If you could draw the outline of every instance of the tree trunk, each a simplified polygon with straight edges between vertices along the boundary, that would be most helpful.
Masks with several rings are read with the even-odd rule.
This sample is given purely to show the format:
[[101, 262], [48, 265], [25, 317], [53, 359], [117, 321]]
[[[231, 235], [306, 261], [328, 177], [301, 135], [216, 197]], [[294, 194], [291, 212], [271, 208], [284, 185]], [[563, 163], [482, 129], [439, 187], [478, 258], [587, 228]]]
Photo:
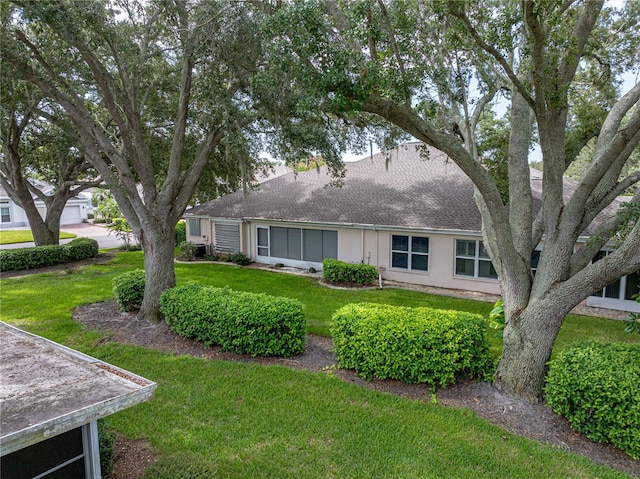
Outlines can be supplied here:
[[146, 227], [143, 234], [139, 234], [144, 253], [145, 284], [144, 299], [138, 314], [138, 318], [155, 324], [161, 321], [159, 310], [160, 295], [166, 290], [175, 286], [174, 256], [175, 238], [174, 228], [170, 228], [166, 224], [162, 229]]
[[524, 398], [533, 403], [541, 401], [547, 372], [547, 366], [556, 338], [566, 314], [566, 308], [561, 304], [533, 302], [525, 309], [514, 314], [506, 324], [503, 336], [504, 341], [502, 356], [495, 375], [495, 383], [497, 387]]

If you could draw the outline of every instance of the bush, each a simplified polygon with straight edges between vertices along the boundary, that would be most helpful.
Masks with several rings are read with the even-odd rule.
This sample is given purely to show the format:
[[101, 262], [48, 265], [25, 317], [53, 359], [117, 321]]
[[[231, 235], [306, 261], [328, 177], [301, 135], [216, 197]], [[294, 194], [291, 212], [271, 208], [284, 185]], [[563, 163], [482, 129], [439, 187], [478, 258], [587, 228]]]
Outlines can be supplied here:
[[175, 232], [175, 244], [178, 245], [183, 242], [186, 241], [186, 225], [185, 221], [179, 221], [176, 225], [174, 230]]
[[463, 377], [473, 377], [483, 379], [493, 372], [493, 364], [488, 352], [489, 348], [486, 336], [486, 321], [479, 315], [455, 311], [438, 310], [429, 308], [413, 308], [364, 303], [347, 305], [335, 312], [330, 329], [333, 340], [335, 354], [341, 367], [355, 370], [361, 377], [370, 380], [375, 377], [380, 379], [393, 378], [409, 383], [426, 383], [430, 386], [444, 387]]
[[64, 245], [48, 245], [44, 246], [0, 250], [0, 271], [21, 270], [25, 270], [55, 265], [68, 261], [68, 248]]
[[109, 478], [113, 471], [115, 451], [114, 447], [116, 436], [116, 432], [110, 429], [105, 425], [103, 420], [98, 420], [97, 423], [101, 473], [102, 477], [106, 479]]
[[227, 256], [227, 261], [232, 262], [240, 266], [245, 266], [251, 263], [252, 261], [249, 257], [242, 253], [234, 253], [236, 254], [231, 254]]
[[602, 343], [592, 342], [580, 345], [560, 353], [556, 359], [551, 361], [545, 389], [547, 403], [555, 412], [569, 421], [573, 429], [584, 434], [591, 440], [601, 442], [609, 442], [628, 453], [633, 459], [640, 459], [640, 344]]
[[196, 244], [186, 241], [182, 241], [178, 246], [178, 257], [183, 260], [188, 261], [193, 261], [196, 256], [198, 248]]
[[375, 266], [363, 264], [351, 264], [333, 259], [325, 259], [323, 262], [323, 278], [330, 283], [345, 283], [368, 284], [374, 281], [378, 276]]
[[252, 293], [234, 291], [228, 288], [217, 288], [190, 284], [168, 290], [163, 293], [160, 300], [160, 309], [171, 328], [182, 336], [196, 339], [208, 346], [219, 345], [225, 350], [241, 354], [268, 356], [290, 356], [304, 352], [306, 324], [301, 304], [298, 300]]
[[89, 238], [75, 238], [65, 246], [68, 248], [68, 261], [77, 261], [94, 257], [98, 254], [99, 248], [98, 243], [96, 240]]
[[126, 312], [139, 310], [144, 297], [145, 281], [145, 270], [137, 269], [135, 270], [123, 273], [113, 278], [112, 282], [114, 295], [117, 302], [120, 306], [121, 311]]

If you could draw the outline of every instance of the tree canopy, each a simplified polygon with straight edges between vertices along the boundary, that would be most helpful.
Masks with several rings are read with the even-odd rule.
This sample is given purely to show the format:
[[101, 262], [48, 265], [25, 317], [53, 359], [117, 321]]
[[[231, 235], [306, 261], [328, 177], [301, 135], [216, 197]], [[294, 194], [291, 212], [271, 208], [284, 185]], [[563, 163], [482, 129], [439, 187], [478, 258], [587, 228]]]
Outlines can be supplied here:
[[[625, 215], [611, 214], [620, 205], [615, 198], [640, 181], [640, 172], [629, 163], [640, 142], [640, 83], [621, 92], [622, 76], [639, 72], [640, 4], [630, 1], [619, 11], [601, 1], [500, 2], [444, 1], [417, 2], [366, 0], [342, 3], [331, 1], [279, 3], [270, 20], [283, 39], [274, 45], [287, 70], [305, 85], [310, 97], [306, 102], [360, 124], [377, 124], [386, 119], [391, 139], [409, 135], [443, 151], [467, 174], [476, 187], [476, 201], [482, 214], [484, 243], [498, 272], [506, 313], [503, 353], [496, 376], [496, 384], [533, 400], [541, 396], [547, 362], [564, 316], [581, 301], [613, 281], [640, 268], [640, 225]], [[543, 176], [539, 208], [531, 180], [528, 161], [530, 146], [537, 144], [542, 156]], [[594, 142], [588, 165], [578, 183], [569, 188], [563, 175], [590, 141]], [[501, 158], [508, 182], [508, 202], [504, 207], [501, 185], [482, 156], [489, 154], [495, 162]], [[602, 261], [590, 262], [622, 226], [629, 229], [624, 241]], [[596, 218], [603, 218], [591, 240], [576, 249], [577, 242]], [[531, 273], [531, 258], [533, 249], [543, 247], [536, 274]], [[511, 105], [508, 115], [496, 118], [497, 108], [506, 101]], [[503, 122], [508, 130], [500, 137], [497, 122]], [[631, 205], [640, 203], [640, 193], [630, 198]]]

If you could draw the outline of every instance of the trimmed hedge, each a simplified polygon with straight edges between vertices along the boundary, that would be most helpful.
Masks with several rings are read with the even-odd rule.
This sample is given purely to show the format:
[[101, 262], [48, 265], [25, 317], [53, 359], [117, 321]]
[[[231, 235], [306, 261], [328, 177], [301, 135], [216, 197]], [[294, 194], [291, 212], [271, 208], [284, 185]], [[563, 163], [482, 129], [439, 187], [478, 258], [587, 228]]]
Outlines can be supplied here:
[[360, 263], [356, 264], [352, 264], [334, 259], [323, 259], [323, 278], [330, 283], [345, 283], [368, 284], [373, 282], [378, 276], [377, 270], [374, 266]]
[[112, 281], [113, 287], [113, 293], [116, 301], [119, 305], [122, 312], [139, 311], [143, 301], [145, 285], [145, 271], [140, 268], [135, 270], [126, 272], [114, 277]]
[[549, 363], [549, 371], [545, 388], [547, 405], [555, 412], [569, 421], [573, 429], [584, 434], [593, 441], [612, 443], [635, 459], [640, 459], [640, 344], [605, 343], [591, 342], [561, 352], [558, 357]]
[[413, 308], [366, 303], [345, 305], [335, 313], [330, 327], [335, 353], [341, 367], [354, 370], [362, 377], [369, 380], [376, 378], [382, 379], [391, 378], [410, 383], [426, 383], [430, 386], [445, 387], [464, 377], [473, 377], [483, 379], [493, 372], [493, 362], [489, 355], [489, 346], [486, 337], [486, 321], [479, 315], [455, 311], [440, 310], [423, 307]]
[[77, 238], [65, 245], [47, 245], [43, 246], [0, 250], [0, 271], [25, 270], [50, 266], [67, 262], [81, 260], [91, 258], [96, 256], [98, 252], [98, 244], [95, 240], [88, 238]]
[[69, 261], [77, 261], [94, 257], [98, 254], [99, 248], [98, 243], [95, 239], [81, 237], [74, 239], [66, 245], [68, 252]]
[[220, 345], [223, 350], [241, 354], [268, 356], [288, 356], [303, 353], [306, 337], [306, 325], [302, 305], [298, 300], [252, 293], [234, 291], [228, 288], [217, 288], [192, 284], [169, 289], [162, 294], [160, 300], [160, 309], [171, 328], [181, 336], [194, 338], [208, 346]]

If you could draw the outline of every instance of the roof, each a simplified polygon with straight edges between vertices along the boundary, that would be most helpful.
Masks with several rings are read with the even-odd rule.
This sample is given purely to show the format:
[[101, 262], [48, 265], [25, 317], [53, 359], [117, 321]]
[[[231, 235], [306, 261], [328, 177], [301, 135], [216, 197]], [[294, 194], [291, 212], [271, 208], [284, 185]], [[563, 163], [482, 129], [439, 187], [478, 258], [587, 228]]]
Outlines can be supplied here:
[[262, 183], [258, 190], [250, 192], [246, 198], [242, 192], [236, 192], [187, 210], [186, 215], [209, 216], [215, 218], [254, 219], [323, 223], [368, 224], [383, 226], [469, 231], [480, 231], [480, 215], [473, 201], [473, 186], [458, 166], [440, 151], [430, 148], [428, 160], [421, 156], [418, 144], [408, 144], [385, 154], [381, 153], [359, 161], [347, 163], [342, 187], [331, 186], [332, 179], [326, 166], [305, 172], [289, 173]]
[[[473, 198], [474, 191], [473, 184], [464, 173], [445, 153], [421, 143], [408, 143], [388, 152], [346, 164], [346, 173], [342, 187], [331, 186], [332, 179], [325, 165], [318, 170], [287, 174], [265, 182], [245, 197], [243, 192], [235, 192], [187, 210], [185, 215], [218, 218], [360, 225], [441, 231], [479, 233], [481, 229], [481, 217]], [[535, 206], [539, 208], [542, 186], [542, 172], [531, 168], [531, 179]], [[564, 191], [571, 192], [577, 183], [567, 178]], [[614, 214], [616, 207], [604, 213]]]
[[152, 396], [157, 384], [146, 379], [56, 343], [0, 322], [0, 342], [2, 346], [0, 365], [0, 407], [2, 413], [0, 419], [0, 449], [3, 456], [10, 453], [147, 400]]
[[[28, 181], [43, 193], [48, 196], [53, 195], [55, 190], [53, 186], [42, 181], [37, 179], [29, 178]], [[9, 195], [4, 187], [0, 185], [0, 198], [4, 199], [8, 199]], [[82, 197], [78, 195], [76, 195], [68, 199], [72, 202], [80, 200], [85, 201], [88, 199]], [[32, 196], [36, 202], [43, 202], [35, 194], [31, 193], [31, 197]]]

